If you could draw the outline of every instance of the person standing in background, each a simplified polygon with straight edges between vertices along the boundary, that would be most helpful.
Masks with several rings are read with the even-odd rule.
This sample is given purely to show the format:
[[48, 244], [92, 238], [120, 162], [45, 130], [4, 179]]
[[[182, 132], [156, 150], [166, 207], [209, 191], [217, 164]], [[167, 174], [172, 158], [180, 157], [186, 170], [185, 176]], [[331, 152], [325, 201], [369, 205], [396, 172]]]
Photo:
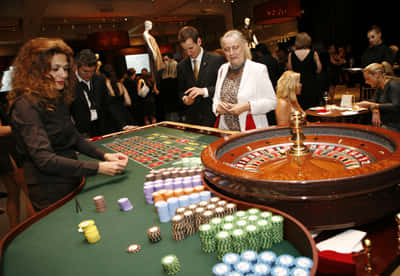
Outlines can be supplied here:
[[163, 54], [164, 68], [160, 70], [157, 76], [157, 87], [160, 92], [158, 96], [158, 106], [159, 120], [173, 121], [177, 122], [181, 121], [181, 113], [183, 108], [181, 100], [179, 99], [178, 90], [177, 65], [178, 63], [173, 59], [171, 54]]
[[317, 74], [321, 73], [322, 67], [318, 54], [315, 50], [311, 49], [311, 37], [307, 33], [303, 32], [297, 35], [295, 41], [295, 49], [289, 53], [288, 60], [288, 69], [300, 73], [302, 88], [302, 94], [298, 98], [300, 106], [305, 110], [311, 107], [319, 105], [322, 98], [320, 86], [317, 80]]
[[273, 86], [269, 78], [266, 65], [251, 61], [251, 54], [246, 39], [240, 31], [236, 30], [232, 30], [225, 33], [221, 39], [221, 46], [228, 61], [219, 68], [213, 103], [213, 112], [218, 116], [215, 127], [235, 131], [244, 131], [259, 128], [269, 127], [266, 113], [276, 108], [276, 98]]
[[212, 111], [212, 101], [214, 94], [218, 69], [225, 61], [224, 57], [206, 52], [202, 47], [202, 42], [197, 29], [191, 26], [185, 26], [178, 32], [178, 40], [187, 57], [178, 64], [178, 90], [179, 96], [186, 106], [185, 115], [185, 123], [208, 126], [213, 126], [216, 118]]
[[383, 63], [381, 62], [386, 61], [393, 65], [394, 63], [394, 54], [392, 50], [388, 46], [383, 43], [381, 27], [374, 25], [368, 30], [367, 34], [369, 45], [367, 49], [364, 52], [362, 56], [362, 66], [363, 68], [372, 63]]
[[84, 49], [77, 55], [76, 62], [76, 69], [75, 74], [76, 78], [75, 85], [75, 96], [71, 106], [71, 115], [79, 132], [86, 137], [93, 137], [103, 135], [111, 132], [106, 123], [107, 113], [107, 89], [104, 77], [100, 75], [96, 74], [97, 62], [98, 61], [94, 53], [89, 49]]

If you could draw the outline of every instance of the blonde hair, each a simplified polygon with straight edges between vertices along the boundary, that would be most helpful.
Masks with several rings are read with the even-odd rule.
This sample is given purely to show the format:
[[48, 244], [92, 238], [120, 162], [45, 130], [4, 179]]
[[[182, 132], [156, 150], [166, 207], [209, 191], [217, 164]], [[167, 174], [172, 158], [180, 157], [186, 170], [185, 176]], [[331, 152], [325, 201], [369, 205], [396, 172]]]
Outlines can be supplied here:
[[228, 38], [233, 38], [237, 40], [242, 46], [244, 50], [244, 54], [246, 59], [250, 59], [251, 61], [252, 57], [251, 52], [246, 39], [242, 32], [238, 30], [229, 30], [231, 31], [227, 31], [220, 39], [220, 42], [221, 48], [224, 48], [224, 40]]
[[297, 34], [294, 45], [296, 49], [307, 49], [311, 47], [311, 44], [312, 40], [310, 36], [306, 33], [304, 32], [300, 32], [302, 33]]
[[292, 102], [296, 101], [296, 90], [298, 87], [300, 83], [300, 73], [295, 72], [290, 70], [284, 72], [277, 82], [277, 86], [276, 93], [277, 97], [280, 98], [288, 99]]
[[381, 63], [372, 63], [367, 66], [362, 70], [364, 72], [362, 73], [367, 73], [372, 75], [381, 74], [384, 80], [384, 82], [388, 81], [390, 79], [397, 79], [399, 78], [395, 77], [393, 72], [391, 64], [385, 61]]

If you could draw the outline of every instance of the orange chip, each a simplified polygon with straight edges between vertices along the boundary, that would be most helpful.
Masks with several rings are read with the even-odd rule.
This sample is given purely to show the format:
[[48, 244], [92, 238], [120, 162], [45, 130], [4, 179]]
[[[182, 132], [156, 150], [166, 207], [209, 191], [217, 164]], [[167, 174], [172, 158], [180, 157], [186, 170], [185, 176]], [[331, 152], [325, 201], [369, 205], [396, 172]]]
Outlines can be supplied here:
[[185, 195], [189, 195], [193, 193], [194, 191], [195, 190], [191, 187], [187, 187], [189, 188], [184, 188], [184, 193]]
[[205, 187], [204, 189], [204, 186], [200, 185], [196, 186], [195, 185], [194, 189], [196, 193], [198, 193], [204, 191]]
[[175, 197], [178, 197], [184, 195], [184, 193], [183, 189], [179, 188], [174, 190]]

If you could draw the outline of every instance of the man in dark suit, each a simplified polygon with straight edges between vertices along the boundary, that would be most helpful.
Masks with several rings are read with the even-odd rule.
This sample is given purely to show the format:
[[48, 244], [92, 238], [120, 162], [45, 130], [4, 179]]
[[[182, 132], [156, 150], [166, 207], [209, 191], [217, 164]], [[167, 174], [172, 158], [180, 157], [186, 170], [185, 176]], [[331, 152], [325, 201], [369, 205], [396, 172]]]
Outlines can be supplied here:
[[108, 133], [108, 130], [106, 124], [105, 106], [107, 97], [107, 89], [104, 77], [96, 74], [97, 59], [94, 53], [90, 49], [85, 49], [79, 53], [76, 59], [77, 68], [76, 73], [77, 82], [76, 80], [75, 98], [71, 105], [71, 114], [77, 128], [80, 133], [87, 137], [92, 137], [102, 135]]
[[213, 126], [215, 122], [215, 117], [212, 111], [212, 101], [214, 93], [218, 70], [225, 61], [224, 57], [205, 52], [201, 46], [202, 42], [197, 29], [191, 26], [185, 26], [178, 32], [178, 41], [188, 57], [178, 64], [178, 87], [179, 95], [183, 102], [187, 107], [185, 112], [186, 122], [192, 124], [209, 126]]

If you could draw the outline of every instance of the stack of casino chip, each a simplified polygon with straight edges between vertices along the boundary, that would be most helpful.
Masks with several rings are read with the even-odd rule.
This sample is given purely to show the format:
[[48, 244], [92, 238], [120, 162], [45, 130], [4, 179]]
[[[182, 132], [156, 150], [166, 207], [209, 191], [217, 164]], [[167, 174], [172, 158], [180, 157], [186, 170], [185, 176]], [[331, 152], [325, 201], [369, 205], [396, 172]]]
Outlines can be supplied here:
[[186, 211], [185, 211], [183, 215], [184, 215], [185, 225], [185, 231], [187, 236], [195, 234], [196, 230], [195, 225], [195, 216], [193, 211], [192, 210], [188, 210]]
[[215, 252], [216, 248], [216, 232], [214, 228], [209, 224], [202, 224], [199, 228], [201, 246], [201, 250], [206, 253], [210, 253]]
[[171, 219], [170, 218], [169, 210], [167, 202], [163, 201], [158, 201], [160, 202], [155, 203], [155, 206], [157, 210], [160, 222], [162, 223], [167, 222]]
[[195, 227], [196, 231], [198, 231], [200, 226], [202, 223], [201, 216], [204, 211], [205, 211], [204, 207], [197, 207], [194, 212], [195, 218]]
[[234, 252], [238, 254], [240, 254], [246, 250], [248, 249], [247, 240], [247, 233], [242, 229], [236, 229], [232, 231], [232, 252]]
[[271, 217], [271, 222], [272, 228], [271, 230], [272, 240], [274, 244], [281, 242], [283, 239], [283, 234], [284, 230], [283, 227], [284, 219], [282, 216], [278, 215], [275, 215]]
[[157, 226], [151, 226], [147, 231], [148, 238], [151, 243], [156, 243], [160, 241], [162, 237], [161, 236], [161, 232], [159, 227]]
[[237, 205], [234, 203], [227, 203], [225, 206], [226, 214], [229, 215], [233, 215], [237, 210]]
[[227, 253], [232, 252], [232, 247], [231, 236], [228, 232], [224, 231], [221, 231], [216, 234], [216, 242], [217, 254], [218, 260], [222, 260], [224, 255]]
[[257, 226], [252, 224], [248, 224], [250, 225], [247, 225], [245, 229], [246, 229], [247, 234], [248, 248], [249, 249], [257, 252], [259, 249], [259, 231]]
[[84, 221], [83, 221], [78, 225], [79, 231], [83, 232], [88, 243], [95, 243], [99, 241], [101, 237], [100, 236], [97, 226], [95, 224], [94, 220], [86, 220]]
[[162, 267], [164, 271], [165, 272], [169, 275], [174, 275], [179, 272], [181, 268], [180, 263], [178, 259], [175, 255], [166, 255], [168, 256], [163, 257], [161, 261]]
[[209, 223], [215, 230], [217, 232], [224, 230], [222, 228], [222, 227], [224, 223], [224, 220], [223, 219], [218, 217], [215, 217], [211, 219]]
[[206, 210], [201, 214], [200, 219], [201, 223], [199, 224], [202, 224], [209, 223], [212, 218], [214, 217], [214, 212], [211, 210]]
[[128, 198], [124, 197], [126, 198], [121, 198], [118, 200], [119, 206], [120, 204], [120, 209], [123, 211], [129, 211], [133, 209], [133, 207], [131, 203]]
[[185, 239], [186, 237], [186, 227], [184, 215], [180, 214], [178, 215], [176, 215], [171, 218], [172, 226], [172, 233], [173, 239], [177, 241], [181, 241]]
[[94, 197], [93, 198], [96, 208], [97, 213], [98, 212], [102, 212], [106, 211], [106, 204], [104, 198], [104, 196], [103, 195], [99, 195]]
[[260, 238], [259, 243], [260, 249], [267, 249], [271, 248], [273, 244], [272, 237], [270, 234], [271, 232], [272, 227], [270, 222], [264, 219], [261, 219], [257, 221], [257, 224], [259, 231]]
[[221, 218], [223, 218], [225, 215], [225, 208], [221, 206], [217, 206], [215, 209], [215, 216]]

